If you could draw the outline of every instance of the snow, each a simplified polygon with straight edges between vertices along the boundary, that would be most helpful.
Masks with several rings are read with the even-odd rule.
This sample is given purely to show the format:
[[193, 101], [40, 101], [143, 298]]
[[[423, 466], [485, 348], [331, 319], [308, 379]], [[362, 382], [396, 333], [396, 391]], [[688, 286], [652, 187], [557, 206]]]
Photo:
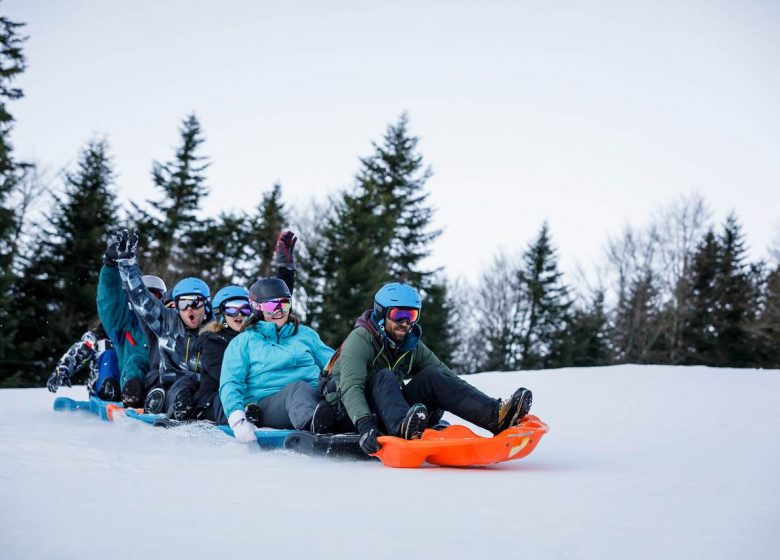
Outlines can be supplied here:
[[[594, 558], [776, 558], [780, 540], [780, 371], [770, 371], [625, 365], [616, 367], [480, 374], [466, 378], [493, 396], [508, 396], [519, 384], [534, 390], [534, 412], [551, 427], [532, 455], [520, 460], [479, 469], [393, 469], [374, 463], [336, 461], [244, 446], [221, 433], [192, 427], [163, 431], [126, 418], [109, 424], [83, 412], [56, 413], [50, 408], [54, 397], [44, 389], [0, 390], [0, 558], [104, 558], [108, 552], [124, 556], [202, 558], [239, 556], [257, 558]], [[57, 394], [83, 400], [84, 387], [73, 387]]]

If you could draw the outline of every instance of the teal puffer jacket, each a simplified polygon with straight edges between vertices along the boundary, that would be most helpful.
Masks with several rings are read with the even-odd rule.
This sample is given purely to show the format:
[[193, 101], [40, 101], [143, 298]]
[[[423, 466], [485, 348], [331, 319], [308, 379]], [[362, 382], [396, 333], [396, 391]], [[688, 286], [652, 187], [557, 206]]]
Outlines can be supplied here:
[[237, 410], [243, 410], [245, 405], [277, 393], [288, 384], [303, 380], [316, 389], [319, 375], [335, 351], [323, 343], [315, 330], [301, 324], [296, 334], [293, 323], [285, 323], [278, 332], [275, 323], [260, 321], [234, 338], [225, 351], [221, 372], [219, 393], [226, 417]]

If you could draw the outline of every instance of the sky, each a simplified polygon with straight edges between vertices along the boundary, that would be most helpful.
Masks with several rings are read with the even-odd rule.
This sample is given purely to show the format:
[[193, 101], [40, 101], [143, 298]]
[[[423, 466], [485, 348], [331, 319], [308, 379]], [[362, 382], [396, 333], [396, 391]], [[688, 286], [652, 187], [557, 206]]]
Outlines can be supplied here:
[[427, 184], [440, 235], [429, 264], [442, 267], [449, 276], [475, 280], [498, 250], [519, 255], [547, 219], [565, 271], [603, 260], [607, 237], [619, 235], [625, 225], [644, 226], [655, 210], [693, 192], [707, 199], [717, 224], [732, 210], [742, 220], [752, 258], [764, 258], [773, 242], [780, 244], [780, 57], [780, 3], [768, 1], [538, 2], [525, 1], [333, 2], [75, 1], [3, 0], [0, 10], [12, 20], [26, 22], [28, 68], [18, 81], [26, 96], [9, 107], [17, 122], [12, 136], [17, 156], [37, 161], [53, 173], [72, 164], [90, 138], [105, 137], [111, 144], [121, 201], [157, 198], [151, 182], [151, 162], [172, 159], [182, 118], [194, 110], [207, 138], [201, 153], [209, 158], [207, 213], [253, 207], [276, 181], [281, 183], [287, 205], [300, 209], [352, 185], [360, 159], [403, 112], [409, 113], [411, 133], [421, 138], [418, 147], [434, 174]]

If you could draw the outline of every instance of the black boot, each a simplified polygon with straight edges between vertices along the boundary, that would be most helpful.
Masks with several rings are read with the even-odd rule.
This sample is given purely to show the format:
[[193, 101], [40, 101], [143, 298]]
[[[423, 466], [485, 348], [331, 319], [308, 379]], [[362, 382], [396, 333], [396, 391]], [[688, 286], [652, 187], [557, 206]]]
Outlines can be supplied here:
[[319, 402], [314, 411], [311, 422], [310, 431], [316, 434], [331, 434], [335, 432], [335, 428], [338, 422], [338, 416], [337, 409], [323, 400]]
[[104, 380], [100, 390], [98, 392], [98, 397], [105, 401], [118, 402], [121, 398], [121, 392], [118, 380], [113, 378], [109, 378]]
[[152, 389], [147, 396], [144, 405], [144, 412], [148, 414], [158, 414], [163, 411], [165, 400], [165, 389], [159, 388]]
[[521, 387], [515, 391], [513, 395], [507, 400], [500, 403], [498, 407], [494, 429], [491, 430], [495, 435], [511, 427], [517, 425], [529, 413], [532, 402], [532, 391]]
[[428, 426], [428, 412], [426, 406], [418, 403], [411, 406], [409, 410], [401, 422], [397, 436], [407, 440], [420, 438], [423, 432]]
[[261, 410], [258, 404], [254, 403], [249, 403], [245, 408], [246, 419], [257, 427], [261, 427]]
[[189, 420], [192, 418], [195, 408], [195, 404], [192, 392], [188, 390], [181, 390], [175, 397], [173, 405], [173, 419], [181, 421]]
[[143, 405], [143, 388], [141, 382], [138, 378], [131, 378], [126, 382], [124, 387], [122, 390], [122, 402], [126, 408], [141, 408]]

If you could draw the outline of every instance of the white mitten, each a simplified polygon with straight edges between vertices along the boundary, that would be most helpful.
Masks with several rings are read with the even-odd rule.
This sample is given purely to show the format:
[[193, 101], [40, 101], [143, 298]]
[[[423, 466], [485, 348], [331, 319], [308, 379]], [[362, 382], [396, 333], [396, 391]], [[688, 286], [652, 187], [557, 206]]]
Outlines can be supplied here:
[[254, 424], [247, 420], [243, 410], [236, 410], [228, 417], [228, 423], [233, 432], [236, 439], [237, 440], [243, 443], [254, 443], [257, 441], [255, 431], [257, 428]]

